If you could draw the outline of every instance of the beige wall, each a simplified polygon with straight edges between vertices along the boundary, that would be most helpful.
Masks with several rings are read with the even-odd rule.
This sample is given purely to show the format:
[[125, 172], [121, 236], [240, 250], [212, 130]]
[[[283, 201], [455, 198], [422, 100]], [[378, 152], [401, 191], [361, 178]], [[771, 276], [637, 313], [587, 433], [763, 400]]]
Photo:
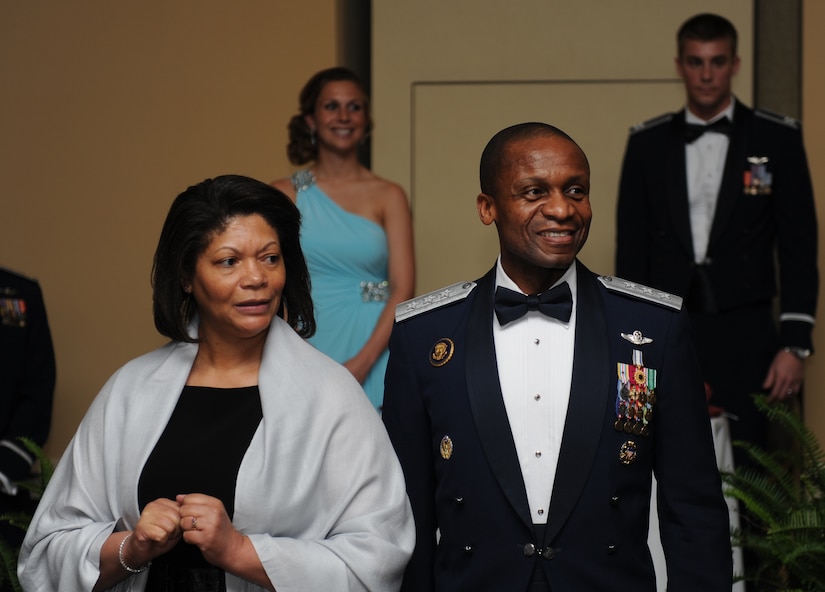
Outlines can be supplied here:
[[594, 206], [593, 228], [581, 258], [596, 271], [609, 274], [613, 268], [615, 196], [622, 154], [630, 125], [681, 106], [683, 99], [674, 65], [676, 28], [688, 17], [700, 10], [714, 10], [737, 22], [740, 33], [740, 52], [746, 65], [735, 81], [734, 90], [746, 103], [752, 100], [753, 3], [749, 0], [719, 0], [688, 3], [656, 0], [552, 2], [545, 0], [513, 0], [509, 2], [466, 0], [419, 0], [413, 3], [375, 3], [373, 10], [373, 100], [377, 134], [373, 146], [374, 169], [409, 189], [414, 218], [419, 294], [459, 280], [477, 277], [490, 266], [497, 250], [494, 228], [480, 226], [473, 205], [478, 189], [477, 160], [487, 140], [501, 127], [536, 119], [557, 125], [572, 135], [587, 152], [593, 173], [591, 196]]
[[[710, 0], [687, 2], [652, 0], [553, 2], [545, 0], [512, 0], [506, 3], [495, 0], [418, 0], [414, 2], [376, 2], [373, 8], [373, 102], [377, 129], [382, 132], [373, 145], [373, 167], [410, 189], [415, 162], [412, 158], [411, 115], [416, 87], [425, 84], [483, 82], [521, 83], [530, 82], [611, 82], [675, 80], [675, 31], [685, 18], [703, 10], [713, 10], [736, 21], [740, 32], [740, 53], [749, 60], [752, 53], [753, 10], [751, 0]], [[753, 77], [751, 67], [742, 67], [734, 90], [746, 100], [750, 100]], [[637, 120], [626, 119], [622, 110], [609, 108], [623, 132]], [[660, 103], [659, 112], [676, 109], [672, 96], [665, 94], [652, 98]], [[548, 110], [545, 120], [551, 123], [561, 114]], [[506, 113], [509, 106], [505, 103], [498, 106]]]
[[822, 33], [822, 28], [825, 23], [825, 4], [819, 0], [803, 0], [803, 21], [802, 118], [808, 158], [812, 173], [820, 224], [819, 258], [821, 275], [818, 309], [819, 324], [815, 328], [814, 337], [817, 353], [808, 361], [806, 386], [805, 413], [807, 422], [815, 430], [820, 443], [825, 443], [825, 325], [822, 321], [825, 316], [825, 286], [822, 281], [825, 259], [825, 242], [822, 237], [823, 221], [822, 214], [825, 210], [825, 107], [825, 78], [822, 74], [825, 61], [825, 37]]
[[291, 171], [285, 156], [287, 118], [297, 109], [297, 92], [312, 72], [336, 63], [336, 0], [271, 0], [125, 1], [0, 0], [0, 207], [0, 264], [41, 279], [57, 353], [58, 377], [52, 431], [47, 450], [54, 458], [61, 453], [94, 395], [119, 364], [162, 343], [152, 324], [149, 276], [157, 236], [171, 200], [186, 187], [205, 178], [225, 173], [242, 173], [268, 181]]

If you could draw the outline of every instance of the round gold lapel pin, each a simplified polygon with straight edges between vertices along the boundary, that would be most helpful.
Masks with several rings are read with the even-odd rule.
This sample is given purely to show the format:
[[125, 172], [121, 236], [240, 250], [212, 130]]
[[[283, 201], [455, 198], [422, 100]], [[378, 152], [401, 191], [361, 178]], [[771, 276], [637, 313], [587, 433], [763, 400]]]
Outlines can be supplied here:
[[455, 348], [454, 342], [450, 339], [445, 337], [438, 340], [431, 349], [429, 353], [429, 362], [435, 367], [440, 367], [445, 365], [453, 356]]

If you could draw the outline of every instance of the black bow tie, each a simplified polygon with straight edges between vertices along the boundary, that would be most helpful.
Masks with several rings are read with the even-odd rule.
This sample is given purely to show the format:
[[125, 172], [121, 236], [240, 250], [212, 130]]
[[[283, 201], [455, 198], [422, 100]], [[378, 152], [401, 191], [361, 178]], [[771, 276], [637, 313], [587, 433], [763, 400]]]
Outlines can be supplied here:
[[710, 131], [730, 135], [732, 126], [732, 122], [726, 116], [708, 125], [700, 124], [695, 124], [685, 123], [684, 136], [686, 143], [691, 143], [697, 139], [703, 134]]
[[548, 316], [556, 318], [564, 322], [568, 322], [572, 313], [572, 295], [569, 284], [565, 282], [539, 295], [525, 295], [500, 286], [496, 288], [495, 299], [495, 312], [499, 322], [502, 326], [525, 315], [530, 310], [537, 310]]

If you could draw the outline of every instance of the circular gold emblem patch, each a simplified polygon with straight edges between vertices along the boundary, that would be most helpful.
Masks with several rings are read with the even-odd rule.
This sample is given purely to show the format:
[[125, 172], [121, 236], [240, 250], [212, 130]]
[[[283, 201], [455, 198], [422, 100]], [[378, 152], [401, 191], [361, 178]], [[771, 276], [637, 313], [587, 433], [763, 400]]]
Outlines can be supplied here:
[[429, 354], [429, 361], [433, 366], [438, 367], [444, 366], [452, 357], [455, 349], [454, 342], [448, 338], [441, 338], [433, 346]]

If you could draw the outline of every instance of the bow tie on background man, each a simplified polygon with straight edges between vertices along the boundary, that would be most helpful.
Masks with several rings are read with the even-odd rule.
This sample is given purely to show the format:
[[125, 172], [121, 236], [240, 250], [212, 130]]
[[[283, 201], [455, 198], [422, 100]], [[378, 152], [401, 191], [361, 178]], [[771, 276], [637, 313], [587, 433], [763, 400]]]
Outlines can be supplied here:
[[730, 135], [732, 128], [732, 122], [728, 117], [724, 117], [708, 125], [685, 123], [684, 136], [686, 143], [690, 144], [706, 132], [715, 132]]
[[548, 316], [556, 318], [564, 322], [569, 322], [572, 312], [572, 294], [568, 283], [564, 282], [538, 295], [525, 295], [500, 286], [496, 288], [494, 309], [497, 317], [502, 326], [523, 316], [530, 310], [537, 310]]

